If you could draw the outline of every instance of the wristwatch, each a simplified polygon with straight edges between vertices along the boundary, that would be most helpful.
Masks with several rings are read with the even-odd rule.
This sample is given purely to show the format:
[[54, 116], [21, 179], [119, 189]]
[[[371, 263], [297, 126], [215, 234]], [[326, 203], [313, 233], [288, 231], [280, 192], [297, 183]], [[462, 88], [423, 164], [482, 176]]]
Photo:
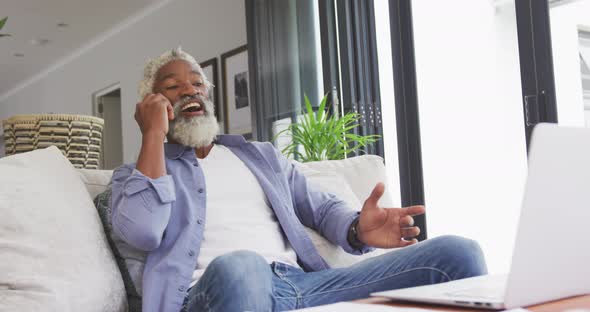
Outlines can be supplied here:
[[366, 245], [360, 241], [358, 237], [358, 225], [360, 217], [357, 217], [351, 224], [351, 225], [349, 229], [347, 237], [348, 242], [353, 248], [359, 250], [361, 249]]

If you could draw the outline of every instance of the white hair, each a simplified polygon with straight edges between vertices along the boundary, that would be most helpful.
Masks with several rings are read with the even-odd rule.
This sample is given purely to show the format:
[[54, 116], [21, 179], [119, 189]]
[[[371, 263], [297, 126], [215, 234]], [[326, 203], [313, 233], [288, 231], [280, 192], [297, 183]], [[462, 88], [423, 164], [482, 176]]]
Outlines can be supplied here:
[[139, 95], [140, 99], [146, 98], [144, 97], [153, 92], [154, 84], [158, 70], [165, 65], [174, 60], [182, 60], [187, 62], [192, 66], [195, 71], [199, 73], [208, 92], [213, 86], [204, 73], [201, 67], [191, 55], [183, 51], [180, 46], [179, 47], [165, 52], [160, 56], [148, 61], [144, 69], [144, 76], [139, 85]]

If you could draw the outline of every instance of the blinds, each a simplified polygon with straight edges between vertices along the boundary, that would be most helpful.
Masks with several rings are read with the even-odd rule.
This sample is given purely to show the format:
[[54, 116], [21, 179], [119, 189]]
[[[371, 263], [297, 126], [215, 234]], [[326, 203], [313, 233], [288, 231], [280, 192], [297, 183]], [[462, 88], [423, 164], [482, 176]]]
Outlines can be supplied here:
[[590, 32], [579, 30], [579, 45], [581, 72], [582, 84], [584, 100], [584, 105], [586, 110], [590, 110]]

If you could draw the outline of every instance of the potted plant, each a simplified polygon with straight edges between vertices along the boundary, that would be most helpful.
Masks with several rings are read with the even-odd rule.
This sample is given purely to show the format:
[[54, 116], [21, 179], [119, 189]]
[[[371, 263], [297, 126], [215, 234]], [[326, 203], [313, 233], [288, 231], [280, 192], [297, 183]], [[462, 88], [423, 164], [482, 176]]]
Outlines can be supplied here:
[[304, 94], [305, 108], [299, 122], [290, 124], [287, 128], [279, 132], [272, 141], [275, 141], [280, 135], [285, 135], [291, 138], [290, 144], [281, 150], [282, 153], [288, 157], [293, 157], [302, 162], [343, 159], [350, 153], [359, 150], [369, 144], [377, 141], [380, 135], [371, 135], [363, 136], [352, 133], [351, 131], [359, 126], [358, 122], [360, 118], [359, 114], [350, 112], [341, 117], [334, 115], [328, 113], [326, 107], [327, 95], [322, 99], [317, 112], [313, 111], [309, 98]]

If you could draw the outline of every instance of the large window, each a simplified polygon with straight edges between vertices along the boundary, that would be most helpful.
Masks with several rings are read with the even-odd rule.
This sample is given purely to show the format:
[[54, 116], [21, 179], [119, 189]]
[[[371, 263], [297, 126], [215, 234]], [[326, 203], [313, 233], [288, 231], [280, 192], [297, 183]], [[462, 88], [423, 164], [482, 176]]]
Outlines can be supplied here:
[[[390, 52], [384, 52], [390, 59], [384, 58], [383, 64], [378, 63], [382, 53], [377, 49], [377, 45], [386, 48], [390, 46], [389, 32], [375, 32], [376, 24], [389, 25], [388, 15], [375, 15], [381, 12], [387, 13], [388, 3], [384, 1], [333, 0], [325, 1], [302, 0], [298, 1], [282, 0], [246, 0], [248, 32], [248, 46], [250, 58], [250, 83], [253, 100], [257, 104], [253, 113], [257, 140], [268, 141], [290, 124], [299, 121], [304, 95], [309, 97], [313, 106], [317, 107], [322, 96], [328, 94], [331, 113], [337, 115], [353, 112], [360, 114], [359, 127], [351, 130], [360, 135], [379, 135], [381, 139], [353, 155], [373, 154], [385, 156], [389, 179], [385, 182], [394, 202], [399, 204], [399, 182], [394, 111], [395, 107], [391, 85], [392, 73]], [[282, 148], [290, 143], [289, 136], [283, 136], [274, 142], [277, 147]], [[383, 121], [384, 111], [387, 115], [387, 121]]]
[[418, 97], [419, 101], [425, 197], [428, 216], [428, 232], [430, 237], [448, 234], [456, 234], [477, 240], [482, 246], [491, 272], [508, 271], [526, 172], [526, 147], [521, 99], [518, 40], [514, 1], [505, 1], [495, 4], [488, 0], [421, 0], [412, 2]]
[[401, 206], [401, 202], [399, 190], [400, 186], [399, 172], [398, 147], [395, 108], [395, 102], [393, 86], [393, 72], [391, 56], [391, 44], [389, 7], [387, 1], [375, 1], [375, 16], [377, 48], [379, 68], [379, 76], [380, 94], [382, 106], [382, 118], [384, 152], [389, 186], [393, 190], [391, 193], [393, 202], [397, 207]]
[[[300, 40], [309, 33], [307, 48], [317, 51], [317, 37], [321, 37], [321, 62], [316, 80], [323, 79], [323, 91], [335, 90], [331, 99], [337, 101], [343, 111], [357, 111], [363, 115], [362, 134], [383, 133], [383, 146], [374, 145], [369, 152], [384, 155], [388, 169], [395, 202], [402, 206], [425, 204], [427, 208], [427, 224], [423, 216], [417, 219], [417, 225], [427, 229], [428, 237], [451, 234], [472, 238], [480, 243], [486, 256], [491, 273], [506, 272], [509, 267], [523, 193], [527, 167], [527, 149], [533, 127], [540, 122], [556, 122], [558, 113], [562, 124], [583, 125], [587, 114], [590, 118], [590, 45], [588, 16], [590, 1], [552, 1], [551, 18], [555, 19], [550, 30], [548, 2], [533, 0], [401, 0], [375, 1], [331, 0], [320, 1], [317, 10], [308, 3], [306, 12], [313, 12], [315, 18], [293, 19], [298, 24], [313, 21], [315, 31], [296, 33]], [[269, 76], [282, 66], [297, 68], [295, 61], [284, 63], [275, 55], [261, 56], [262, 63], [250, 64]], [[264, 103], [276, 96], [273, 77], [270, 81], [259, 80], [260, 102]], [[279, 33], [258, 17], [248, 23], [258, 25], [261, 38], [277, 37]], [[277, 3], [296, 3], [260, 0], [249, 9], [262, 8], [261, 3], [277, 9]], [[268, 62], [276, 67], [271, 70], [263, 70]], [[271, 10], [280, 17], [287, 11]], [[557, 37], [551, 50], [551, 35]], [[558, 86], [554, 85], [554, 66]], [[299, 15], [303, 10], [290, 8]]]
[[590, 127], [590, 31], [583, 30], [579, 30], [580, 66], [581, 80], [582, 84], [582, 88], [584, 107], [585, 121], [586, 127]]
[[588, 68], [590, 60], [590, 0], [579, 0], [577, 1], [554, 1], [550, 11], [552, 44], [554, 60], [554, 66], [557, 102], [557, 107], [560, 125], [573, 126], [582, 126], [590, 124], [590, 77]]

